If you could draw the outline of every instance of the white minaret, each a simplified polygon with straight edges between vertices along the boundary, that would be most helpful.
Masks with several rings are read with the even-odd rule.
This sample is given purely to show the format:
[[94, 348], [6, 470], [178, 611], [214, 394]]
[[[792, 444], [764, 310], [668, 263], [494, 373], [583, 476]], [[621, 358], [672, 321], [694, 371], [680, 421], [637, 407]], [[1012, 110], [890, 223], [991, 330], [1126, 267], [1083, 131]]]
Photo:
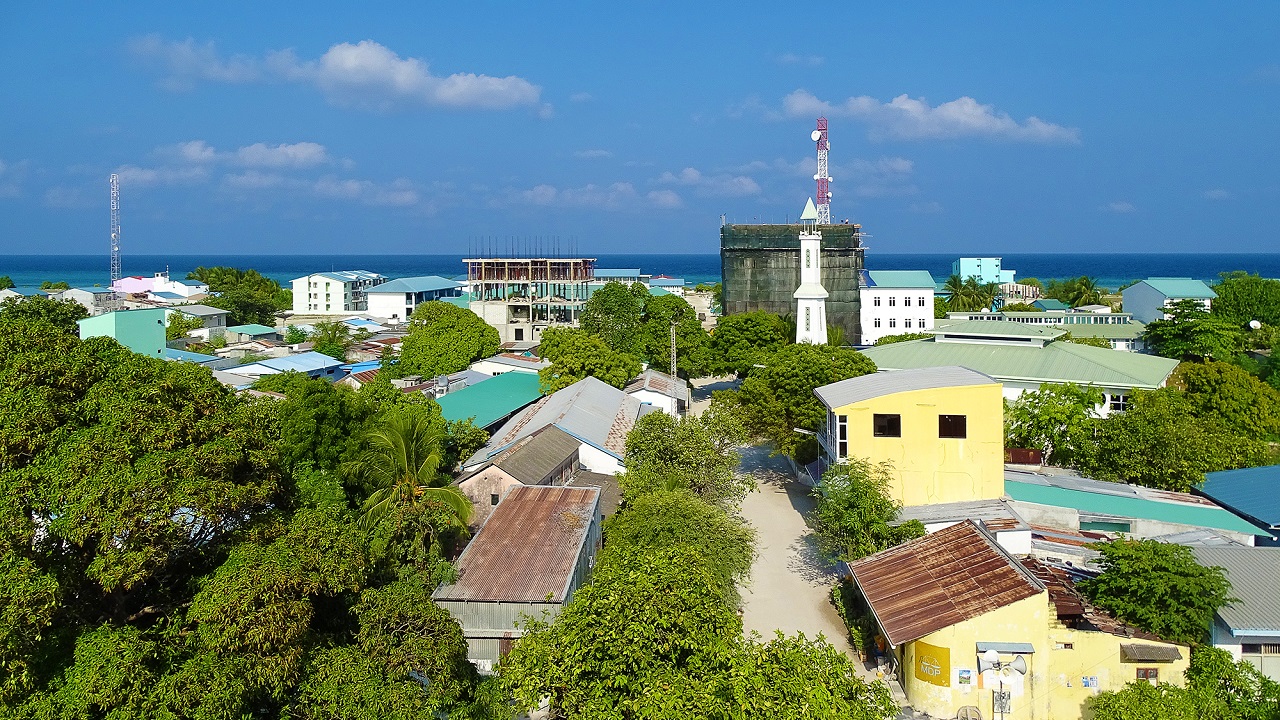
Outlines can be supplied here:
[[829, 294], [821, 284], [821, 234], [817, 229], [818, 211], [810, 197], [800, 218], [802, 228], [799, 235], [800, 245], [800, 285], [793, 295], [797, 302], [796, 325], [796, 343], [826, 344], [827, 340], [825, 301]]

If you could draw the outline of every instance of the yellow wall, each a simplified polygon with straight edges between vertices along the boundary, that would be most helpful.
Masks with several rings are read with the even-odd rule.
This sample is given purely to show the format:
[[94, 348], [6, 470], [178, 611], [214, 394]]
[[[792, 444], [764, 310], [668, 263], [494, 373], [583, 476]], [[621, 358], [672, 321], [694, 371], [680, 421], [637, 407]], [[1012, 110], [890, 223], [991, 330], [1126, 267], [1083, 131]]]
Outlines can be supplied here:
[[[893, 465], [896, 481], [890, 492], [904, 506], [934, 504], [1003, 497], [1003, 404], [1001, 384], [993, 384], [938, 388], [896, 393], [833, 409], [835, 415], [848, 417], [849, 456], [864, 457], [876, 463], [887, 461]], [[967, 439], [938, 438], [938, 417], [942, 414], [967, 415]], [[902, 436], [898, 438], [873, 436], [873, 415], [878, 413], [902, 415]]]
[[[1025, 677], [1014, 672], [1005, 679], [1005, 688], [1011, 692], [1011, 710], [1007, 720], [1074, 720], [1081, 717], [1085, 700], [1101, 691], [1117, 690], [1135, 679], [1137, 667], [1159, 667], [1160, 680], [1182, 686], [1189, 657], [1188, 648], [1180, 648], [1184, 660], [1168, 663], [1121, 663], [1120, 644], [1140, 642], [1107, 633], [1071, 630], [1059, 624], [1046, 592], [1041, 593], [926, 636], [899, 648], [900, 675], [907, 698], [914, 709], [938, 717], [954, 717], [963, 706], [976, 706], [985, 718], [992, 718], [993, 692], [1000, 685], [994, 672], [978, 673], [977, 642], [1004, 642], [1031, 643], [1035, 652], [1024, 656], [1029, 667]], [[1085, 687], [1084, 678], [1097, 679], [1097, 687]], [[1015, 655], [1002, 653], [1001, 660], [1012, 661]], [[1070, 643], [1073, 649], [1057, 649], [1058, 645]], [[968, 684], [960, 682], [967, 670]]]

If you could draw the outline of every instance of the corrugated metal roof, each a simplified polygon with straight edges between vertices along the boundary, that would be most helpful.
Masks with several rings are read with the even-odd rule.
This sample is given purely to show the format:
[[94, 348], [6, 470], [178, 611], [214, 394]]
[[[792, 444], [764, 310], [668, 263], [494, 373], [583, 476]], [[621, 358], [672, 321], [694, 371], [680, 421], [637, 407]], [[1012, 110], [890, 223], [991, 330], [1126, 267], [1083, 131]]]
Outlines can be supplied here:
[[[1166, 642], [1156, 635], [1123, 623], [1106, 612], [1090, 604], [1079, 592], [1066, 568], [1032, 557], [1022, 558], [1021, 564], [1045, 586], [1060, 622], [1074, 629], [1107, 633], [1118, 637], [1139, 639], [1157, 642]], [[1176, 645], [1169, 644], [1160, 646], [1140, 646], [1154, 648], [1151, 652], [1158, 652], [1166, 655], [1179, 653]], [[1071, 569], [1075, 572], [1080, 572], [1075, 568]]]
[[[1012, 522], [1014, 526], [1024, 528], [1028, 527], [1020, 516], [1009, 507], [1008, 502], [1002, 499], [989, 499], [904, 507], [900, 511], [897, 522], [917, 520], [926, 525], [949, 522], [960, 522], [969, 519], [981, 522], [991, 530], [993, 524]], [[1001, 531], [1014, 527], [999, 527]]]
[[1062, 324], [1053, 326], [1066, 331], [1074, 337], [1097, 337], [1109, 339], [1136, 339], [1143, 335], [1146, 329], [1146, 325], [1138, 321], [1127, 323], [1076, 323], [1068, 325]]
[[1160, 387], [1178, 364], [1177, 360], [1136, 353], [1123, 352], [1066, 342], [1051, 342], [1042, 347], [954, 342], [938, 342], [926, 339], [873, 347], [860, 350], [882, 370], [901, 370], [926, 367], [961, 366], [983, 373], [1001, 381], [1018, 381], [1091, 384], [1107, 387], [1153, 389]]
[[1182, 659], [1182, 654], [1176, 646], [1128, 643], [1120, 645], [1123, 662], [1170, 662]]
[[943, 366], [875, 373], [848, 379], [816, 388], [813, 393], [831, 409], [891, 394], [928, 389], [996, 384], [998, 381], [987, 375], [960, 366]]
[[1280, 480], [1280, 466], [1271, 465], [1258, 467], [1207, 473], [1205, 481], [1197, 489], [1208, 497], [1238, 513], [1254, 520], [1266, 527], [1280, 526]]
[[1209, 567], [1222, 567], [1231, 585], [1230, 595], [1239, 600], [1219, 610], [1217, 614], [1235, 634], [1247, 635], [1252, 631], [1278, 633], [1280, 629], [1280, 548], [1266, 547], [1254, 547], [1192, 546], [1191, 550], [1200, 564]]
[[484, 428], [497, 422], [535, 401], [542, 396], [538, 376], [532, 373], [509, 372], [449, 393], [437, 399], [446, 420], [457, 421], [473, 418], [477, 427]]
[[1043, 592], [1045, 587], [1024, 569], [972, 521], [966, 521], [851, 563], [851, 571], [890, 644], [896, 646]]
[[456, 562], [458, 580], [454, 584], [442, 586], [433, 593], [433, 599], [447, 601], [561, 602], [598, 508], [600, 490], [593, 487], [580, 488], [518, 485], [509, 490]]
[[1216, 293], [1206, 284], [1200, 280], [1183, 277], [1153, 277], [1142, 281], [1166, 297], [1173, 299], [1185, 298], [1208, 299], [1216, 298]]
[[[643, 371], [639, 377], [629, 382], [624, 388], [624, 392], [631, 393], [647, 390], [668, 396], [671, 392], [672, 380], [669, 374], [649, 368]], [[680, 379], [675, 383], [678, 400], [682, 400], [687, 404], [690, 400], [690, 390], [687, 381]]]
[[601, 490], [600, 509], [603, 515], [607, 517], [612, 516], [620, 506], [622, 498], [622, 491], [618, 476], [601, 474], [580, 469], [569, 481], [566, 485], [576, 487], [594, 487]]
[[936, 335], [982, 337], [1036, 338], [1053, 339], [1061, 336], [1066, 332], [1056, 327], [1044, 326], [998, 320], [967, 320], [957, 323], [949, 324], [942, 328], [929, 331]]
[[169, 360], [190, 362], [195, 363], [205, 363], [220, 360], [217, 356], [198, 353], [172, 348], [165, 348], [164, 353], [165, 358]]
[[199, 317], [222, 315], [229, 314], [228, 310], [200, 304], [194, 304], [190, 305], [185, 305], [175, 306], [173, 309], [192, 316]]
[[876, 270], [872, 271], [864, 271], [865, 277], [860, 278], [866, 287], [875, 287], [895, 289], [932, 289], [936, 288], [936, 282], [928, 271], [920, 270]]
[[537, 484], [570, 459], [577, 456], [581, 444], [579, 440], [553, 426], [548, 426], [529, 437], [519, 446], [497, 458], [494, 464], [523, 484]]
[[1078, 478], [1052, 477], [1048, 478], [1028, 473], [1005, 471], [1005, 492], [1012, 500], [1073, 509], [1083, 512], [1115, 517], [1153, 520], [1193, 526], [1214, 528], [1247, 534], [1264, 534], [1262, 530], [1218, 506], [1197, 501], [1193, 496], [1174, 493], [1157, 494], [1144, 492], [1148, 489], [1120, 483], [1108, 483]]
[[376, 285], [366, 290], [366, 294], [397, 293], [410, 293], [440, 291], [459, 288], [459, 282], [439, 276], [430, 275], [413, 277], [400, 278]]
[[240, 334], [244, 334], [252, 336], [266, 334], [273, 334], [279, 332], [274, 328], [259, 324], [247, 324], [227, 327], [225, 331]]
[[1035, 300], [1030, 304], [1043, 310], [1066, 310], [1070, 309], [1070, 306], [1057, 299], [1044, 298]]

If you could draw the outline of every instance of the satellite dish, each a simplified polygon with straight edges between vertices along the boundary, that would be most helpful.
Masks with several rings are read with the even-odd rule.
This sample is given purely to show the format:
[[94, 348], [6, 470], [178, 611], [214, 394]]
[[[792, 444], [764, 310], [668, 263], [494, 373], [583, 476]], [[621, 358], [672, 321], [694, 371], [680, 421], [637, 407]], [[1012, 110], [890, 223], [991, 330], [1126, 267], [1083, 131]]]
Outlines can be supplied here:
[[811, 139], [816, 142], [821, 138], [821, 133], [818, 129], [811, 132]]
[[1253, 330], [1259, 330], [1262, 325], [1259, 321], [1255, 320], [1251, 320], [1249, 323], [1249, 327]]

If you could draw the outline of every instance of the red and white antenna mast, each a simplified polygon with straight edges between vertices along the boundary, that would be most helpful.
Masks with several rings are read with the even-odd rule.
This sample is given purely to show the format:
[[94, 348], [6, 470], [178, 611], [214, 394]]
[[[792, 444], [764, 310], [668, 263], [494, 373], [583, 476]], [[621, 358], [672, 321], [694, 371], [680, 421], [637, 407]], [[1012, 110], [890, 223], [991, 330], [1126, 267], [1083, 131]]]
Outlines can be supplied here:
[[817, 225], [831, 225], [830, 200], [832, 194], [829, 189], [829, 183], [834, 179], [829, 176], [828, 163], [828, 152], [829, 148], [828, 133], [828, 123], [826, 117], [819, 117], [817, 121], [816, 128], [811, 134], [811, 139], [816, 142], [817, 152], [817, 170], [814, 176], [817, 186], [816, 199], [816, 206], [818, 214]]

